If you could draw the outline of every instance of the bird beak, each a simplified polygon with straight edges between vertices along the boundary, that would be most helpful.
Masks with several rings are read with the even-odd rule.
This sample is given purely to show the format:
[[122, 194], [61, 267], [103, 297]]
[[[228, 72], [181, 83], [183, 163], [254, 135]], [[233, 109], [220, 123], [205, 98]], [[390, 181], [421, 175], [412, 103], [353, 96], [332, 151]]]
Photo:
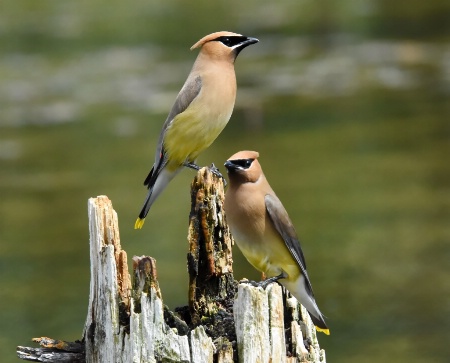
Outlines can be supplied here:
[[248, 37], [247, 40], [242, 43], [244, 46], [245, 47], [252, 44], [258, 43], [260, 41], [256, 38]]
[[246, 37], [248, 38], [241, 43], [239, 45], [237, 48], [240, 51], [246, 47], [252, 44], [259, 42], [259, 40], [255, 38], [250, 37]]
[[230, 172], [237, 170], [239, 167], [239, 166], [233, 163], [229, 160], [227, 160], [224, 164], [224, 165], [229, 173]]
[[243, 49], [252, 44], [259, 42], [259, 40], [255, 38], [249, 37], [247, 37], [247, 39], [243, 41], [238, 45], [234, 49], [236, 53], [236, 55], [240, 53]]

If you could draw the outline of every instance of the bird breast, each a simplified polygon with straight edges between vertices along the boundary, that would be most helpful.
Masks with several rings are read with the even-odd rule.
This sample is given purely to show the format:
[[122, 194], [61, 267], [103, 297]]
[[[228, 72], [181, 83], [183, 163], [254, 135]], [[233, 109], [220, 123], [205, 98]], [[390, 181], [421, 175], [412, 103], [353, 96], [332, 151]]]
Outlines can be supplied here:
[[202, 74], [202, 88], [199, 94], [191, 103], [185, 111], [175, 116], [168, 130], [165, 140], [165, 146], [169, 155], [181, 165], [185, 160], [194, 161], [202, 151], [211, 145], [225, 127], [229, 120], [233, 111], [236, 93], [236, 83], [233, 71], [231, 79], [221, 76], [214, 77], [214, 79], [208, 74]]
[[[277, 276], [283, 271], [290, 277], [294, 277], [298, 276], [300, 272], [297, 264], [288, 250], [282, 238], [275, 228], [266, 211], [264, 199], [264, 195], [256, 196], [261, 193], [254, 191], [248, 191], [244, 193], [237, 193], [233, 195], [228, 190], [225, 199], [225, 209], [227, 220], [236, 243], [243, 254], [250, 263], [258, 270], [265, 273], [268, 277]], [[249, 198], [249, 193], [254, 195]], [[232, 201], [240, 201], [236, 203]]]

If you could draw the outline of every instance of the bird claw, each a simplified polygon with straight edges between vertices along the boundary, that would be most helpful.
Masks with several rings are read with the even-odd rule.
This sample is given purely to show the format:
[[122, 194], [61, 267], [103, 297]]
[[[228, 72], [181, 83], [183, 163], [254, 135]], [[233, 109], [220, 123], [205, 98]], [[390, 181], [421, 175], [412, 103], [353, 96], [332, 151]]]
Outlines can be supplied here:
[[213, 162], [209, 168], [210, 172], [219, 178], [221, 178], [223, 182], [225, 188], [227, 185], [227, 183], [225, 179], [222, 174], [221, 174], [219, 170], [215, 165]]
[[243, 283], [251, 285], [253, 287], [260, 287], [264, 290], [274, 281], [269, 279], [258, 282], [252, 280], [244, 279], [245, 280], [241, 280], [240, 283]]
[[259, 286], [263, 288], [264, 291], [270, 284], [276, 282], [270, 279], [266, 279], [268, 280], [264, 280], [259, 282]]
[[[225, 179], [213, 162], [208, 168], [212, 174], [213, 174], [222, 180], [225, 188], [227, 185], [227, 183]], [[184, 166], [198, 171], [199, 170], [202, 168], [193, 162], [189, 162], [187, 161], [182, 165]]]
[[257, 282], [245, 279], [246, 280], [239, 281], [242, 283], [247, 283], [255, 287], [260, 287], [264, 290], [272, 283], [274, 283], [281, 279], [285, 278], [288, 276], [284, 273], [286, 272], [281, 272], [280, 275], [274, 276], [266, 279], [259, 282]]
[[246, 284], [250, 285], [254, 287], [258, 287], [260, 286], [258, 282], [244, 278], [244, 279], [239, 281], [239, 283]]

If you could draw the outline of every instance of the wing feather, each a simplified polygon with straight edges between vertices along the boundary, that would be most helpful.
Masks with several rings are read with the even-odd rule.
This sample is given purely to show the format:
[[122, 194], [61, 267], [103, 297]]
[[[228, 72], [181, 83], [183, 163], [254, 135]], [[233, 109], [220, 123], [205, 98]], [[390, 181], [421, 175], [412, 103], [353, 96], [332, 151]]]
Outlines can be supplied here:
[[155, 182], [160, 172], [168, 162], [166, 152], [164, 146], [164, 138], [167, 130], [175, 117], [185, 111], [200, 92], [202, 87], [202, 80], [200, 75], [190, 80], [188, 79], [180, 91], [165, 122], [164, 123], [159, 137], [157, 149], [156, 148], [155, 162], [150, 172], [144, 181], [144, 185], [146, 185], [150, 188]]
[[265, 203], [268, 214], [274, 226], [284, 241], [286, 246], [300, 268], [305, 280], [305, 285], [308, 291], [314, 296], [312, 288], [306, 269], [306, 262], [294, 227], [289, 217], [287, 212], [279, 199], [273, 195], [267, 194], [265, 197]]

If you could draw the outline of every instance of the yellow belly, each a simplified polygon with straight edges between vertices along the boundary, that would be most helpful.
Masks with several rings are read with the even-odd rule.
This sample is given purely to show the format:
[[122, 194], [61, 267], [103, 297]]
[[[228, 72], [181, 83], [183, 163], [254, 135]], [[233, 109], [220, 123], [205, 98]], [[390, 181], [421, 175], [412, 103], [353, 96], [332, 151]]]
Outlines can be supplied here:
[[224, 113], [199, 112], [193, 108], [189, 107], [190, 108], [175, 117], [167, 131], [164, 141], [165, 148], [169, 156], [169, 158], [180, 165], [186, 161], [194, 161], [202, 151], [209, 147], [226, 125], [231, 115], [231, 111]]
[[299, 276], [301, 272], [299, 267], [295, 260], [292, 256], [281, 237], [277, 233], [267, 232], [259, 238], [255, 238], [253, 233], [253, 238], [232, 230], [236, 243], [248, 261], [252, 265], [258, 270], [264, 273], [268, 277], [279, 276], [283, 271], [288, 275], [287, 280], [295, 279]]

